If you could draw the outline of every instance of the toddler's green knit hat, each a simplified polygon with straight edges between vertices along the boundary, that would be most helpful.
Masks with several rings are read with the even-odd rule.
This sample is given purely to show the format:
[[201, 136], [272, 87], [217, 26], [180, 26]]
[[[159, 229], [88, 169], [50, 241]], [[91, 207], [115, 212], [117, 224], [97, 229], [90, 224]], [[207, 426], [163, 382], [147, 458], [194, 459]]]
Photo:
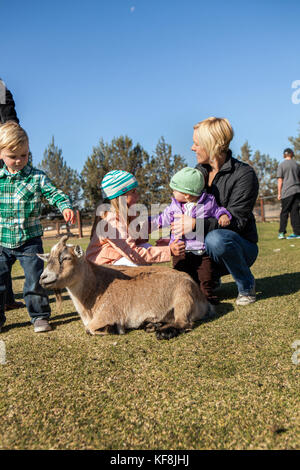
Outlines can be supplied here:
[[185, 167], [176, 173], [171, 179], [170, 183], [170, 187], [174, 190], [178, 191], [185, 194], [189, 194], [195, 196], [200, 196], [204, 188], [205, 184], [204, 177], [202, 173], [198, 169], [189, 167]]

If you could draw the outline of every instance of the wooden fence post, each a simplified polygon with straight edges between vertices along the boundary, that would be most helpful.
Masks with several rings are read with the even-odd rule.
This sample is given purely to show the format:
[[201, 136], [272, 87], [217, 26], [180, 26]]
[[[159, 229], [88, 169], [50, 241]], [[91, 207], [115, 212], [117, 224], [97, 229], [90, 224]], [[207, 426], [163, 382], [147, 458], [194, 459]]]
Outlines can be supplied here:
[[76, 213], [77, 222], [78, 226], [78, 238], [83, 238], [82, 227], [82, 225], [81, 214], [79, 210], [77, 210]]
[[260, 199], [261, 218], [262, 222], [265, 222], [265, 218], [264, 205], [264, 201], [262, 197]]
[[60, 224], [59, 220], [56, 220], [56, 225], [57, 237], [61, 236], [60, 235]]

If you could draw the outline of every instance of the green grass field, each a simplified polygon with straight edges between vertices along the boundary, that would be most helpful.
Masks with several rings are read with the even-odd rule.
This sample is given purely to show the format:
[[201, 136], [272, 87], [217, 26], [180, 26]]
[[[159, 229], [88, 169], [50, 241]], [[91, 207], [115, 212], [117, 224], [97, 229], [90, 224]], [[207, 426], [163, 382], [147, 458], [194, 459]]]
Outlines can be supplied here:
[[[278, 223], [259, 224], [260, 240], [260, 255], [253, 268], [257, 281], [258, 298], [256, 303], [245, 307], [235, 307], [236, 289], [233, 279], [227, 275], [219, 292], [221, 300], [216, 319], [200, 323], [193, 331], [168, 341], [157, 341], [155, 336], [139, 330], [120, 336], [93, 337], [86, 335], [82, 323], [66, 293], [61, 309], [57, 311], [54, 299], [51, 294], [53, 332], [34, 335], [26, 309], [7, 312], [7, 325], [0, 337], [6, 344], [7, 363], [0, 366], [0, 449], [228, 449], [300, 449], [299, 366], [292, 362], [292, 343], [300, 338], [300, 240], [277, 240]], [[23, 273], [16, 263], [13, 272], [14, 288], [18, 298], [22, 298]], [[45, 252], [57, 241], [53, 240], [44, 242]], [[79, 242], [85, 248], [88, 241], [84, 239]]]

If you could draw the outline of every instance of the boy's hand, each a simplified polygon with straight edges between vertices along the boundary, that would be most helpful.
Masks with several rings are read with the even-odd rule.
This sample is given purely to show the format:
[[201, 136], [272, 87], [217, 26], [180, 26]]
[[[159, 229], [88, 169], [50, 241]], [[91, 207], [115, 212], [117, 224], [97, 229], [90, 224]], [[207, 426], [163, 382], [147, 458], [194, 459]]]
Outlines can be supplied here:
[[224, 214], [219, 217], [218, 222], [221, 227], [225, 227], [229, 225], [230, 224], [230, 220], [228, 216], [225, 214]]
[[71, 209], [64, 209], [62, 215], [63, 213], [63, 215], [65, 222], [71, 222], [69, 223], [74, 224], [76, 220], [76, 218], [73, 210]]
[[176, 240], [170, 244], [170, 248], [172, 255], [177, 257], [179, 256], [183, 258], [185, 257], [185, 244], [183, 241], [179, 241], [178, 238]]

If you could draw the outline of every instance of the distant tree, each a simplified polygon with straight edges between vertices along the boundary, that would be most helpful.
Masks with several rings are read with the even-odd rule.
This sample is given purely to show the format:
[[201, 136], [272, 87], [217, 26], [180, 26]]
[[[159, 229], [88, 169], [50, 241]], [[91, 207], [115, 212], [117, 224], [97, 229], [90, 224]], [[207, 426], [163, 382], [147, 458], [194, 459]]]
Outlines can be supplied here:
[[[77, 171], [69, 167], [64, 160], [62, 154], [62, 150], [55, 145], [54, 136], [44, 153], [43, 161], [38, 166], [39, 169], [43, 170], [52, 181], [57, 188], [61, 190], [70, 197], [74, 208], [78, 208], [80, 204], [81, 181]], [[43, 211], [43, 213], [47, 213], [53, 211], [53, 209], [45, 200]]]
[[179, 170], [186, 166], [186, 161], [182, 156], [172, 153], [172, 146], [166, 143], [164, 137], [161, 137], [156, 147], [155, 152], [147, 166], [147, 201], [149, 204], [154, 203], [169, 203], [172, 190], [169, 185], [171, 177]]
[[[299, 128], [299, 132], [298, 136], [294, 138], [295, 137], [289, 137], [289, 141], [292, 143], [294, 152], [295, 152], [295, 159], [299, 161], [300, 161], [300, 127]], [[298, 124], [300, 125], [300, 123]]]
[[29, 151], [28, 164], [32, 166], [33, 166], [33, 158], [32, 153], [33, 152]]
[[238, 159], [242, 160], [242, 161], [251, 165], [251, 162], [252, 150], [248, 142], [249, 141], [246, 141], [241, 148], [241, 156], [238, 156]]
[[238, 160], [239, 159], [253, 167], [257, 175], [259, 182], [260, 187], [259, 194], [261, 197], [274, 196], [274, 198], [277, 193], [277, 176], [276, 178], [278, 163], [277, 159], [273, 159], [267, 154], [263, 154], [258, 150], [253, 154], [250, 146], [247, 140], [241, 148], [241, 156], [238, 156]]

